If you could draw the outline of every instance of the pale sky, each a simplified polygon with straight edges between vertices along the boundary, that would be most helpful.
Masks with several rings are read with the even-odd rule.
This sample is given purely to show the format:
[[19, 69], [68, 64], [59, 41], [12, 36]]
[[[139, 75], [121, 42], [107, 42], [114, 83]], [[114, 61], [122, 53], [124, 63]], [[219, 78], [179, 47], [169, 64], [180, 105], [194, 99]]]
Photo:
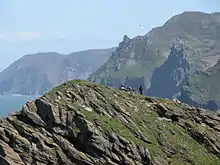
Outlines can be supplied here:
[[0, 0], [0, 70], [1, 70], [17, 59], [25, 54], [39, 52], [54, 51], [62, 53], [68, 53], [80, 50], [96, 48], [107, 48], [117, 46], [125, 34], [131, 37], [145, 34], [152, 28], [163, 24], [174, 15], [187, 11], [220, 12], [220, 0], [61, 0]]

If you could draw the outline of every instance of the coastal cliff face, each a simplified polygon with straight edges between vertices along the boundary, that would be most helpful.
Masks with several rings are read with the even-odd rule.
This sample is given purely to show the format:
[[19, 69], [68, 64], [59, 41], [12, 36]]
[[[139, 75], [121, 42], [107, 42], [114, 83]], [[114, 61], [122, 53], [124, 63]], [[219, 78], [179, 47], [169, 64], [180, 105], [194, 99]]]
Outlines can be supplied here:
[[0, 120], [0, 165], [21, 165], [30, 164], [45, 165], [51, 164], [86, 165], [159, 165], [180, 164], [193, 165], [197, 164], [202, 165], [220, 164], [220, 117], [215, 113], [191, 107], [176, 100], [161, 99], [142, 96], [136, 93], [131, 93], [83, 81], [69, 81], [55, 88], [41, 97], [24, 105], [23, 110]]
[[[220, 38], [220, 13], [211, 13], [211, 14], [199, 12], [183, 12], [183, 13], [176, 15], [170, 19], [160, 27], [156, 27], [151, 30], [145, 35], [132, 38], [125, 36], [111, 56], [104, 65], [89, 76], [88, 80], [97, 82], [108, 81], [115, 86], [122, 84], [128, 84], [135, 89], [137, 83], [140, 83], [140, 79], [145, 78], [140, 84], [144, 83], [146, 92], [151, 87], [154, 74], [158, 67], [161, 67], [169, 58], [170, 54], [176, 54], [176, 52], [171, 52], [170, 49], [172, 45], [177, 46], [181, 44], [183, 49], [181, 53], [185, 54], [184, 60], [189, 64], [189, 73], [193, 74], [199, 71], [205, 71], [215, 65], [220, 58], [220, 44], [219, 46]], [[181, 74], [185, 72], [180, 69], [185, 66], [181, 65], [179, 69], [175, 65], [173, 69], [178, 69], [177, 74]], [[138, 80], [136, 81], [127, 81], [127, 79]], [[170, 81], [170, 75], [168, 75], [168, 80], [165, 81]], [[173, 92], [180, 90], [175, 88]], [[167, 72], [171, 72], [168, 67]], [[172, 94], [170, 93], [166, 95]]]
[[77, 52], [72, 53], [67, 55], [60, 54], [53, 52], [40, 53], [27, 55], [24, 56], [13, 63], [7, 68], [4, 71], [0, 72], [0, 94], [11, 94], [34, 95], [41, 95], [46, 92], [50, 90], [54, 87], [59, 85], [66, 81], [74, 79], [85, 79], [93, 72], [101, 66], [112, 55], [110, 54], [114, 51], [114, 47], [109, 49], [96, 49]]

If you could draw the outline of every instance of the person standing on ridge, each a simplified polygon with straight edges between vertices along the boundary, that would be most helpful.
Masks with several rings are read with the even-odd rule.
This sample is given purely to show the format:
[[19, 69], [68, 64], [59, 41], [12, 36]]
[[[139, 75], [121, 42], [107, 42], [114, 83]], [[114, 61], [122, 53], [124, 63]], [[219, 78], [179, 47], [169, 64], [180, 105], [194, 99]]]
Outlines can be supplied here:
[[143, 95], [143, 88], [141, 84], [139, 88], [140, 95]]

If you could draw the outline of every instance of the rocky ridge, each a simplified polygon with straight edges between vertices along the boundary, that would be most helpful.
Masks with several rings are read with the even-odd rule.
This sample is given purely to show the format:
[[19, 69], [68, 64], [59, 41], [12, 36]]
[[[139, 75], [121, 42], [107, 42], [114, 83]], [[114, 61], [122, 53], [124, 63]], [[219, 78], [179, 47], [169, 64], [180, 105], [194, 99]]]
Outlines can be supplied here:
[[208, 112], [202, 109], [194, 108], [175, 100], [162, 99], [143, 96], [136, 93], [132, 93], [90, 83], [86, 81], [69, 81], [55, 88], [34, 101], [30, 101], [24, 106], [22, 110], [0, 120], [0, 164], [13, 165], [37, 164], [38, 165], [54, 164], [83, 165], [102, 165], [106, 164], [113, 165], [167, 165], [171, 164], [192, 165], [198, 164], [203, 165], [220, 164], [220, 117], [215, 113]]

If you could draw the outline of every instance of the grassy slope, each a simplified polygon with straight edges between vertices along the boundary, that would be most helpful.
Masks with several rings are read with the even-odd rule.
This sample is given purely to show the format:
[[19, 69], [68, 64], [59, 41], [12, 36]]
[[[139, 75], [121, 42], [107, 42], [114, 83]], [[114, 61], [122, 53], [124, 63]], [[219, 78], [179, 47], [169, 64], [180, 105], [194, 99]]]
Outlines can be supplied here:
[[[200, 124], [196, 123], [190, 118], [186, 118], [177, 124], [164, 120], [158, 120], [158, 115], [155, 110], [150, 105], [150, 101], [146, 100], [146, 97], [142, 96], [136, 94], [132, 96], [127, 92], [121, 91], [104, 86], [99, 86], [95, 84], [91, 84], [86, 81], [73, 81], [63, 86], [63, 85], [53, 89], [51, 92], [45, 95], [52, 101], [54, 101], [56, 97], [56, 91], [60, 91], [64, 94], [74, 86], [78, 86], [79, 88], [75, 90], [83, 97], [85, 102], [91, 102], [95, 105], [99, 105], [96, 108], [92, 107], [93, 111], [91, 112], [85, 110], [79, 103], [66, 100], [61, 100], [63, 105], [70, 104], [85, 115], [88, 120], [93, 121], [96, 119], [100, 122], [102, 129], [108, 132], [114, 132], [120, 135], [130, 141], [132, 141], [138, 145], [144, 146], [149, 149], [150, 153], [155, 161], [157, 160], [169, 162], [172, 164], [178, 164], [185, 165], [183, 164], [207, 165], [211, 164], [215, 165], [220, 164], [220, 161], [218, 157], [212, 154], [202, 145], [201, 145], [191, 137], [187, 131], [183, 126], [186, 123], [190, 124], [193, 129], [203, 134], [219, 137], [219, 135], [207, 126], [205, 127]], [[170, 100], [165, 100], [155, 99], [154, 102], [161, 103], [171, 109], [177, 114], [184, 115], [184, 106], [182, 107], [176, 106], [174, 102]], [[137, 137], [137, 133], [142, 133], [145, 138], [153, 144], [149, 144]], [[89, 95], [93, 92], [87, 92], [93, 89], [99, 93], [96, 97]], [[129, 122], [127, 123], [122, 121], [122, 115]], [[108, 113], [105, 114], [100, 113], [101, 109]], [[111, 107], [116, 104], [117, 110]], [[216, 143], [220, 143], [220, 141], [216, 141]], [[96, 99], [97, 96], [100, 99]], [[174, 154], [169, 154], [170, 152]]]

